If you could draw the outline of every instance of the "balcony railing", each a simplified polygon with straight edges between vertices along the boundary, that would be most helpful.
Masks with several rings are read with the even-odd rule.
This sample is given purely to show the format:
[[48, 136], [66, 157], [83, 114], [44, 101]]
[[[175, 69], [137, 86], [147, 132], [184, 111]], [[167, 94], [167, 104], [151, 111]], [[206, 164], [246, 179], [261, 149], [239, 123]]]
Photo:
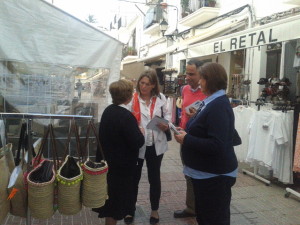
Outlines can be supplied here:
[[122, 56], [123, 54], [123, 58], [130, 55], [132, 56], [136, 56], [137, 54], [137, 50], [133, 47], [126, 47], [124, 48], [122, 54], [123, 52]]
[[215, 7], [216, 3], [216, 0], [181, 0], [182, 14], [182, 18], [183, 18], [188, 15], [191, 14], [199, 9], [203, 7]]

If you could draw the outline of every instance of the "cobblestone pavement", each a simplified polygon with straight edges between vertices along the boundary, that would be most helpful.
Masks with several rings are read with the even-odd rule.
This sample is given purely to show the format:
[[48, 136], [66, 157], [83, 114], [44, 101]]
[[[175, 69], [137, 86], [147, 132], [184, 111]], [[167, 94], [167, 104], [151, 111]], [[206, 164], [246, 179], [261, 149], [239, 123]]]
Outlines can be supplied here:
[[[285, 188], [281, 185], [277, 185], [273, 183], [269, 186], [243, 173], [239, 173], [237, 182], [233, 188], [233, 195], [231, 207], [231, 225], [248, 225], [252, 224], [259, 225], [300, 225], [300, 199], [292, 195], [288, 198], [284, 198]], [[169, 142], [170, 148], [164, 157], [161, 170], [162, 192], [159, 211], [160, 219], [160, 225], [192, 225], [196, 224], [195, 218], [179, 219], [173, 219], [173, 211], [184, 208], [186, 186], [184, 177], [182, 173], [182, 166], [179, 154], [179, 146], [175, 141]], [[89, 225], [104, 224], [104, 220], [97, 219], [97, 214], [84, 207], [81, 212], [73, 216], [63, 216], [57, 213], [50, 219], [46, 220], [41, 220], [31, 219], [31, 225]], [[150, 207], [149, 198], [149, 185], [147, 179], [147, 170], [144, 168], [139, 191], [136, 216], [134, 223], [136, 225], [142, 225], [149, 224]], [[17, 217], [8, 216], [5, 225], [26, 225], [26, 219], [21, 219]], [[119, 221], [118, 224], [124, 224], [124, 221]], [[240, 164], [240, 172], [243, 165]]]

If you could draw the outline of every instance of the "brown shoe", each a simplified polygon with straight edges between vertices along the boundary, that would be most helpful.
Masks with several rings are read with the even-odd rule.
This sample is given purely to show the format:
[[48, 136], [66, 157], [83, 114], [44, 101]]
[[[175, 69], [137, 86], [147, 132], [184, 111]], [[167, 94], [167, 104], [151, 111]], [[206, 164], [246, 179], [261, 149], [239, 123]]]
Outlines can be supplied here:
[[186, 212], [185, 210], [176, 210], [174, 213], [174, 218], [182, 218], [193, 217], [197, 216], [195, 214]]

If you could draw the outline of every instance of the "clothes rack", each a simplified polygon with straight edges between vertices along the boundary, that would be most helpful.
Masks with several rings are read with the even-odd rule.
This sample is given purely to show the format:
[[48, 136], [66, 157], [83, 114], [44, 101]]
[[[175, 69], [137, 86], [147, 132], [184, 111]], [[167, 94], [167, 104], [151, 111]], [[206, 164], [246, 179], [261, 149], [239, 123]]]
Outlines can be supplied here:
[[[32, 120], [35, 119], [90, 119], [94, 118], [91, 116], [71, 115], [51, 114], [46, 114], [30, 113], [0, 113], [0, 118], [3, 119], [28, 119], [27, 126], [28, 142], [28, 146], [32, 146]], [[30, 163], [32, 160], [32, 151], [28, 150], [28, 173], [30, 170]], [[29, 209], [28, 207], [27, 212], [26, 225], [31, 225], [31, 218]]]
[[[252, 172], [245, 169], [242, 169], [243, 174], [246, 174], [251, 176], [259, 180], [264, 182], [267, 185], [265, 186], [270, 186], [271, 182], [268, 180], [258, 175], [258, 167], [255, 162], [254, 169], [254, 171]], [[260, 110], [260, 106], [264, 105], [265, 104], [264, 101], [260, 100], [256, 100], [258, 101], [250, 101], [250, 103], [256, 103], [254, 104], [258, 107], [258, 111]]]
[[286, 188], [286, 192], [284, 196], [287, 198], [291, 195], [289, 194], [292, 194], [298, 197], [299, 199], [300, 197], [300, 193], [290, 188]]

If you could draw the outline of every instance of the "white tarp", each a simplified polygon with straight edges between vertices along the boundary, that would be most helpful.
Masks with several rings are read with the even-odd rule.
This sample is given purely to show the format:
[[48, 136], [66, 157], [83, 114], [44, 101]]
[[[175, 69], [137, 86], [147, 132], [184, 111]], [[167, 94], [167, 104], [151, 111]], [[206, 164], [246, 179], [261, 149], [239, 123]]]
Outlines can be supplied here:
[[188, 58], [192, 58], [202, 56], [216, 54], [225, 52], [234, 51], [240, 49], [249, 48], [268, 44], [285, 41], [296, 39], [300, 38], [300, 16], [298, 15], [264, 25], [248, 29], [243, 31], [220, 37], [198, 44], [192, 45], [188, 47]]
[[118, 41], [98, 30], [71, 16], [48, 3], [40, 0], [2, 0], [0, 3], [0, 28], [1, 32], [0, 41], [1, 45], [0, 52], [0, 59], [21, 61], [30, 62], [41, 62], [51, 64], [60, 64], [80, 67], [97, 68], [113, 68], [115, 64], [120, 65], [122, 44]]
[[4, 99], [4, 112], [40, 113], [46, 113], [86, 115], [93, 115], [98, 121], [102, 111], [110, 100], [110, 96], [107, 93], [107, 86], [112, 82], [120, 78], [120, 67], [123, 44], [115, 39], [46, 2], [41, 0], [0, 0], [0, 97]]

